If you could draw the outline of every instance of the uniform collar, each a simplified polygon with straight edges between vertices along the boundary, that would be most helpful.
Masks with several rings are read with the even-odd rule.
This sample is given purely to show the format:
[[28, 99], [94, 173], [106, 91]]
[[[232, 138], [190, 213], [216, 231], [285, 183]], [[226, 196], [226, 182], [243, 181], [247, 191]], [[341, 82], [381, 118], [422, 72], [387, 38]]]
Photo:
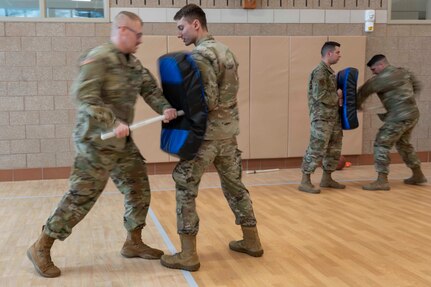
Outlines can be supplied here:
[[384, 72], [388, 72], [397, 68], [393, 67], [395, 66], [389, 65], [385, 67], [382, 71], [382, 74]]
[[206, 41], [213, 40], [214, 40], [214, 37], [211, 35], [209, 34], [201, 38], [197, 41], [195, 45], [197, 46], [201, 44]]
[[127, 59], [124, 53], [123, 53], [110, 41], [109, 40], [108, 44], [111, 49], [116, 53], [119, 60], [122, 64], [128, 66], [132, 66], [133, 56], [131, 53], [129, 56], [129, 60], [127, 60]]
[[322, 67], [323, 67], [329, 72], [332, 74], [335, 74], [334, 70], [323, 61], [321, 61], [319, 65]]

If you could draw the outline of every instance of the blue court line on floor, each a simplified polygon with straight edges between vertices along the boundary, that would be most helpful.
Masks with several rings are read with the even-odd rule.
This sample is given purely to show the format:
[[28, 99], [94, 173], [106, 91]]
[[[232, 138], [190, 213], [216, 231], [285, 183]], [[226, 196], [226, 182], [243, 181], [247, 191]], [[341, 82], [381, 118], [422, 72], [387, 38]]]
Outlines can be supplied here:
[[[174, 255], [177, 251], [173, 244], [170, 240], [169, 237], [164, 229], [158, 220], [151, 208], [149, 208], [149, 214], [155, 225], [157, 229], [162, 237], [163, 240], [167, 246], [168, 250]], [[181, 270], [182, 273], [189, 286], [194, 287], [198, 287], [198, 285], [189, 271]]]

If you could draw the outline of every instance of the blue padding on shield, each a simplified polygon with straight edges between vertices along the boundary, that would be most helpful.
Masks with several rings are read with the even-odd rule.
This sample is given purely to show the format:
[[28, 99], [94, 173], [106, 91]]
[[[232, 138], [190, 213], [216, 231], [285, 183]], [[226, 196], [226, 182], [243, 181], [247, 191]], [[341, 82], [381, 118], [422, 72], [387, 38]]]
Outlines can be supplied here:
[[160, 69], [160, 73], [162, 82], [169, 84], [181, 84], [183, 80], [181, 73], [182, 72], [178, 69], [176, 60], [173, 58], [163, 58], [162, 60], [161, 58]]
[[170, 129], [162, 129], [161, 140], [161, 149], [167, 151], [174, 154], [178, 154], [178, 153], [180, 149], [184, 144], [190, 132], [190, 131], [186, 130]]
[[162, 150], [172, 155], [184, 160], [190, 160], [195, 157], [204, 139], [206, 128], [208, 115], [203, 83], [198, 67], [189, 53], [185, 52], [174, 52], [162, 56], [158, 59], [161, 82], [164, 95], [173, 108], [185, 111], [185, 116], [176, 118], [168, 123], [162, 123], [161, 141], [160, 146]]
[[343, 104], [340, 108], [340, 113], [342, 125], [342, 129], [348, 130], [357, 128], [359, 125], [357, 114], [356, 102], [357, 92], [356, 94], [358, 76], [359, 74], [357, 68], [350, 67], [345, 69], [338, 72], [337, 77], [337, 88], [342, 89], [343, 99]]
[[[344, 79], [343, 96], [343, 103], [345, 103], [347, 102], [347, 82], [349, 74], [351, 69], [349, 68], [348, 67], [345, 71]], [[350, 129], [350, 125], [349, 121], [347, 117], [342, 117], [342, 123], [345, 128], [346, 129]], [[346, 104], [344, 104], [343, 107], [344, 116], [345, 115], [349, 114], [348, 113]]]

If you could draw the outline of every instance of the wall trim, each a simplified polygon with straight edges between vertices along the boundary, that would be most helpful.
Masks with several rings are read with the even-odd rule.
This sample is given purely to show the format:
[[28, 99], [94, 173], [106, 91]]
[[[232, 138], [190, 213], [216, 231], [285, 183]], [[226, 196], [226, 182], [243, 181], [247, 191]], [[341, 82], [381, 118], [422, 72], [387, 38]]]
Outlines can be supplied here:
[[[292, 23], [312, 24], [321, 23], [365, 23], [365, 10], [335, 9], [205, 9], [208, 24], [209, 23], [233, 23], [231, 24], [246, 23], [252, 24], [259, 23], [283, 23], [281, 24]], [[173, 17], [179, 8], [158, 8], [116, 7], [110, 9], [110, 16], [111, 20], [121, 11], [129, 11], [139, 15], [144, 23], [174, 23]], [[387, 23], [387, 10], [376, 10], [376, 23]]]
[[[47, 168], [38, 168], [16, 169], [0, 170], [0, 182], [13, 181], [38, 180], [61, 179], [67, 179], [69, 176], [71, 168], [69, 167], [51, 167]], [[302, 162], [302, 158], [299, 157], [295, 158], [258, 159], [244, 159], [242, 163], [244, 171], [280, 168], [280, 169], [299, 168]], [[177, 162], [170, 162], [168, 163], [148, 163], [147, 166], [149, 175], [163, 174], [170, 174]], [[373, 154], [364, 154], [362, 155], [348, 155], [344, 156], [347, 161], [351, 162], [353, 166], [362, 165], [373, 165]], [[422, 162], [431, 162], [431, 151], [417, 152], [417, 154]], [[403, 162], [398, 153], [391, 153], [391, 163], [401, 163]], [[207, 170], [212, 172], [216, 170], [212, 167]]]

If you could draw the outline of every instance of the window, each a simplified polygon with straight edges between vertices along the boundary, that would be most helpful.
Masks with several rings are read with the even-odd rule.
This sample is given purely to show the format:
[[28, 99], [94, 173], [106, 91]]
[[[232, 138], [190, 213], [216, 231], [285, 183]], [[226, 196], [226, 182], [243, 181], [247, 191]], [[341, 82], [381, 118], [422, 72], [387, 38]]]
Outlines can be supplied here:
[[5, 17], [40, 17], [39, 0], [0, 0], [0, 16]]
[[4, 21], [13, 20], [19, 21], [28, 20], [33, 21], [37, 20], [48, 21], [67, 21], [68, 18], [71, 21], [109, 21], [108, 8], [108, 0], [0, 0], [0, 20]]
[[74, 18], [104, 18], [104, 5], [103, 0], [74, 0], [70, 1], [58, 0], [46, 0], [46, 16], [49, 17]]
[[389, 18], [391, 23], [431, 23], [431, 0], [390, 0], [389, 3], [389, 9], [388, 7], [390, 17]]

